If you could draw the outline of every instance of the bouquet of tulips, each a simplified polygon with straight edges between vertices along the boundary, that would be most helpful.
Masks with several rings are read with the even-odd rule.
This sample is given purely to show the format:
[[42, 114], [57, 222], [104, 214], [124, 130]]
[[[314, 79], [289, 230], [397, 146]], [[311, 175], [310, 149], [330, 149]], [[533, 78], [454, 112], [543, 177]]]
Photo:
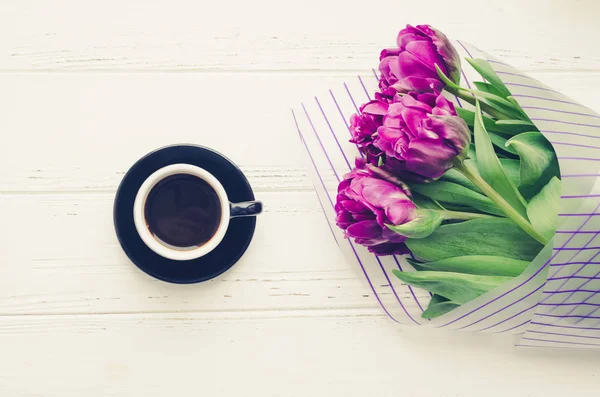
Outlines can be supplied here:
[[[357, 145], [361, 155], [356, 161], [356, 166], [339, 185], [335, 208], [337, 213], [336, 223], [347, 235], [376, 255], [410, 254], [408, 261], [416, 271], [394, 271], [395, 275], [407, 284], [428, 290], [433, 296], [421, 317], [434, 318], [468, 302], [520, 274], [555, 235], [561, 184], [557, 157], [552, 146], [531, 121], [486, 60], [466, 59], [481, 76], [472, 89], [460, 87], [461, 61], [451, 42], [440, 32], [426, 25], [403, 28], [398, 37], [398, 48], [382, 50], [379, 68], [381, 74], [375, 99], [364, 104], [350, 119], [351, 142]], [[474, 108], [456, 108], [451, 101], [451, 97]]]
[[474, 331], [520, 334], [519, 345], [562, 347], [600, 347], [600, 248], [600, 189], [598, 163], [600, 115], [466, 43], [450, 41], [444, 34], [428, 25], [408, 26], [398, 34], [396, 47], [382, 50], [373, 80], [359, 76], [357, 84], [345, 84], [342, 93], [330, 89], [328, 98], [302, 105], [302, 116], [293, 111], [295, 124], [313, 166], [315, 187], [336, 242], [350, 260], [358, 265], [377, 301], [388, 316], [399, 324]]

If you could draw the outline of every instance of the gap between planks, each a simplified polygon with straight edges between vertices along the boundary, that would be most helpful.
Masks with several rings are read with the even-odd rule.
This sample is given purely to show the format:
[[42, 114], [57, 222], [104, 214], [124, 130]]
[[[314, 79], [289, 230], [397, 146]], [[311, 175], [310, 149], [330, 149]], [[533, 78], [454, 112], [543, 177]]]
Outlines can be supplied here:
[[165, 319], [172, 318], [167, 316], [175, 316], [179, 319], [194, 318], [200, 318], [204, 320], [240, 320], [260, 318], [267, 319], [288, 318], [361, 317], [388, 318], [378, 305], [372, 307], [353, 308], [339, 307], [289, 308], [283, 309], [277, 308], [249, 309], [245, 310], [235, 309], [195, 310], [172, 310], [142, 311], [144, 310], [105, 312], [101, 311], [57, 313], [36, 312], [26, 313], [8, 313], [0, 314], [0, 319], [7, 318], [56, 317], [66, 318], [73, 317], [116, 316], [122, 317], [139, 316], [154, 316]]

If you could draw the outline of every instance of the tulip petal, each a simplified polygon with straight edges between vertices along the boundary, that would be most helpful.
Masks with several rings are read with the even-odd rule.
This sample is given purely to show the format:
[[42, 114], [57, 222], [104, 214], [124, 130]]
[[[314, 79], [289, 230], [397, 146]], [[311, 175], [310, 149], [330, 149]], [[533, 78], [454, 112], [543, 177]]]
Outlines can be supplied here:
[[397, 41], [398, 46], [400, 51], [405, 51], [408, 44], [412, 43], [413, 42], [428, 42], [428, 38], [412, 33], [405, 33], [407, 34], [400, 35], [398, 36]]
[[430, 41], [412, 41], [406, 45], [406, 51], [412, 54], [418, 59], [425, 65], [434, 71], [436, 63], [444, 73], [445, 75], [447, 72], [445, 63], [439, 54], [438, 54], [436, 46]]
[[341, 205], [341, 201], [346, 200], [349, 198], [345, 195], [343, 194], [338, 194], [336, 198], [336, 203], [334, 207], [335, 211], [338, 212], [344, 210], [344, 208], [342, 204]]
[[395, 205], [391, 205], [386, 208], [386, 215], [394, 225], [400, 225], [405, 223], [415, 216], [416, 216], [415, 207], [413, 203], [409, 201], [405, 202], [399, 202]]
[[435, 107], [432, 113], [436, 115], [456, 115], [457, 113], [453, 103], [446, 98], [442, 95], [438, 95], [435, 101]]
[[399, 55], [395, 57], [391, 57], [389, 65], [390, 70], [390, 74], [394, 76], [397, 79], [399, 79], [401, 75], [401, 68]]
[[439, 91], [435, 91], [431, 92], [425, 92], [411, 95], [418, 101], [427, 104], [432, 110], [432, 112], [435, 108], [437, 99], [440, 95]]
[[369, 102], [368, 102], [361, 106], [361, 110], [364, 114], [365, 113], [384, 116], [386, 113], [388, 108], [388, 104], [382, 101], [378, 100], [373, 100]]
[[402, 112], [403, 120], [405, 121], [406, 125], [410, 131], [412, 136], [415, 137], [419, 136], [419, 132], [422, 127], [425, 120], [429, 120], [427, 113], [417, 110], [408, 108], [404, 108]]
[[390, 223], [389, 219], [387, 219], [387, 218], [384, 211], [380, 209], [376, 208], [375, 207], [373, 211], [375, 215], [377, 223], [382, 227], [382, 228], [386, 226], [384, 225]]
[[336, 223], [340, 228], [345, 229], [349, 226], [355, 223], [355, 220], [352, 214], [347, 211], [342, 211], [337, 213], [336, 219]]
[[446, 84], [435, 78], [426, 78], [410, 76], [397, 81], [390, 86], [394, 89], [399, 92], [407, 92], [412, 91], [423, 92], [435, 90], [438, 91], [442, 90]]
[[401, 49], [399, 48], [392, 48], [388, 49], [383, 49], [380, 54], [380, 61], [384, 58], [391, 56], [397, 56], [400, 52]]
[[[393, 75], [391, 71], [391, 63], [398, 63], [398, 57], [394, 56], [388, 56], [390, 57], [383, 58], [380, 62], [379, 66], [379, 70], [382, 75], [382, 80], [386, 81], [387, 83], [392, 84], [396, 82], [398, 78], [397, 75]], [[398, 67], [394, 66], [396, 68]]]
[[[404, 95], [400, 101], [401, 106], [405, 109], [408, 108], [413, 110], [422, 112], [427, 113], [431, 113], [435, 104], [436, 96], [432, 94], [427, 95], [420, 95], [416, 98], [412, 95]], [[425, 102], [425, 100], [429, 101], [430, 103]], [[401, 113], [404, 114], [404, 112]]]
[[471, 134], [467, 125], [463, 119], [458, 116], [430, 116], [430, 124], [432, 129], [437, 135], [446, 140], [454, 147], [457, 153], [462, 153], [466, 149], [470, 142]]
[[351, 200], [344, 200], [339, 203], [347, 210], [353, 213], [362, 212], [369, 210], [363, 204], [357, 201]]
[[456, 83], [459, 83], [461, 67], [460, 57], [448, 38], [440, 31], [428, 25], [417, 25], [417, 29], [429, 37], [430, 37], [437, 50], [437, 52], [441, 57], [443, 59], [448, 70], [447, 76]]
[[406, 45], [412, 41], [426, 41], [430, 40], [425, 33], [418, 29], [408, 24], [405, 29], [402, 29], [399, 33], [397, 37], [397, 44], [400, 50], [404, 50]]
[[367, 213], [357, 213], [353, 214], [353, 217], [356, 222], [366, 221], [371, 220], [376, 220], [376, 215], [371, 212]]
[[350, 226], [346, 229], [347, 235], [354, 238], [369, 239], [376, 238], [381, 235], [382, 229], [376, 221], [373, 220], [369, 221], [362, 221], [354, 224]]
[[412, 141], [405, 156], [407, 169], [418, 174], [434, 179], [438, 178], [448, 169], [452, 167], [452, 160], [458, 153], [453, 149], [445, 145], [441, 138], [433, 139], [435, 138], [421, 137]]
[[376, 237], [378, 238], [368, 239], [355, 239], [355, 243], [368, 247], [377, 245], [388, 242], [387, 240], [381, 237]]
[[393, 142], [394, 141], [401, 138], [405, 135], [405, 132], [403, 131], [399, 128], [391, 128], [386, 126], [382, 126], [378, 128], [377, 133], [378, 137], [387, 141]]
[[395, 203], [395, 202], [403, 200], [408, 200], [408, 198], [401, 189], [388, 182], [382, 181], [385, 184], [366, 186], [363, 191], [363, 195], [366, 200], [374, 206], [378, 208], [384, 208]]
[[381, 139], [379, 136], [375, 138], [373, 143], [375, 147], [379, 149], [384, 152], [387, 156], [396, 157], [397, 155], [394, 150], [391, 142], [384, 140], [386, 139]]
[[398, 57], [398, 62], [395, 63], [399, 66], [399, 70], [396, 76], [406, 77], [411, 76], [411, 77], [432, 78], [438, 78], [437, 72], [434, 65], [428, 65], [419, 59], [414, 55], [408, 52], [402, 52]]
[[379, 204], [379, 200], [382, 195], [393, 194], [397, 188], [392, 184], [386, 181], [379, 179], [374, 178], [370, 178], [369, 183], [365, 185], [362, 191], [362, 194], [366, 201], [378, 207], [383, 207]]
[[346, 179], [342, 181], [341, 181], [339, 185], [338, 186], [338, 193], [340, 193], [347, 189], [350, 185], [350, 180]]

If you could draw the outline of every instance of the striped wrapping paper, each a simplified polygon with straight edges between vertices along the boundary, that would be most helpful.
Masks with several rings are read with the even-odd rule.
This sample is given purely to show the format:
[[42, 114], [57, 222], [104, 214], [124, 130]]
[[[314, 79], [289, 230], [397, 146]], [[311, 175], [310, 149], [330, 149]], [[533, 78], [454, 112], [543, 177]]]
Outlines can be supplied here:
[[[371, 99], [377, 88], [377, 75], [374, 71], [342, 84], [292, 110], [295, 126], [310, 160], [315, 188], [335, 241], [364, 278], [384, 312], [396, 323], [406, 326], [423, 326], [446, 329], [516, 334], [517, 346], [569, 348], [600, 348], [600, 224], [600, 170], [600, 115], [500, 61], [463, 42], [455, 42], [461, 56], [487, 59], [541, 132], [553, 143], [560, 163], [562, 179], [562, 195], [558, 230], [554, 239], [529, 266], [522, 275], [494, 290], [434, 320], [425, 320], [420, 317], [430, 298], [428, 292], [405, 285], [391, 273], [393, 269], [413, 270], [402, 256], [377, 257], [345, 237], [335, 224], [334, 206], [338, 183], [351, 168], [355, 157], [360, 154], [349, 141], [348, 120], [361, 104]], [[470, 82], [482, 78], [464, 61], [461, 84], [470, 87]], [[457, 99], [453, 98], [457, 106], [466, 106]]]

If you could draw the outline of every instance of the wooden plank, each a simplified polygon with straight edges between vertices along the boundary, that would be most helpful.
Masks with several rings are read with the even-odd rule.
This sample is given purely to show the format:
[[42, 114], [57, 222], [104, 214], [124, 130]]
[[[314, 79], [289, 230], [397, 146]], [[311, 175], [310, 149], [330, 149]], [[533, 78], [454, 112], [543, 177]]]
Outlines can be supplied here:
[[506, 347], [510, 340], [498, 335], [468, 335], [453, 333], [401, 332], [388, 320], [369, 311], [310, 312], [311, 317], [297, 317], [295, 312], [225, 314], [142, 314], [78, 316], [26, 316], [0, 317], [0, 339], [2, 343], [2, 355], [0, 359], [0, 392], [3, 396], [20, 397], [28, 396], [61, 397], [179, 396], [197, 394], [216, 396], [248, 395], [297, 397], [318, 396], [393, 396], [428, 397], [432, 396], [499, 397], [511, 392], [522, 396], [551, 397], [572, 395], [574, 389], [579, 397], [597, 396], [598, 359], [593, 352], [548, 352], [516, 351]]
[[255, 238], [247, 253], [235, 267], [211, 282], [193, 285], [173, 285], [156, 280], [138, 270], [123, 253], [115, 236], [112, 221], [113, 194], [9, 195], [0, 196], [4, 226], [0, 232], [0, 314], [110, 313], [129, 312], [175, 312], [290, 309], [295, 310], [340, 308], [376, 308], [377, 304], [361, 275], [343, 259], [332, 237], [314, 193], [265, 193], [259, 196], [266, 203], [265, 213], [260, 216]]
[[393, 45], [398, 31], [406, 23], [429, 23], [445, 32], [451, 38], [469, 41], [480, 48], [498, 55], [518, 68], [525, 70], [597, 70], [600, 65], [600, 50], [592, 38], [600, 8], [595, 2], [569, 7], [559, 4], [545, 4], [508, 0], [492, 7], [478, 0], [464, 0], [434, 4], [403, 0], [383, 0], [374, 5], [356, 5], [340, 0], [326, 2], [315, 0], [286, 4], [273, 0], [261, 0], [250, 2], [212, 2], [208, 8], [205, 3], [192, 0], [168, 1], [128, 1], [110, 0], [89, 4], [74, 0], [62, 0], [51, 4], [39, 0], [23, 2], [3, 2], [0, 6], [0, 70], [42, 70], [65, 71], [104, 70], [284, 70], [365, 70], [375, 66], [381, 49]]
[[[339, 73], [335, 75], [269, 74], [186, 74], [178, 73], [134, 74], [130, 73], [110, 74], [70, 74], [0, 74], [0, 106], [4, 112], [0, 122], [0, 135], [11, 143], [10, 150], [4, 149], [0, 158], [0, 192], [113, 192], [127, 170], [140, 156], [161, 146], [181, 142], [202, 144], [219, 150], [239, 164], [247, 174], [253, 187], [259, 192], [312, 191], [312, 181], [307, 170], [308, 160], [298, 139], [289, 108], [298, 106], [301, 101], [314, 102], [314, 95], [319, 95], [324, 106], [334, 106], [327, 90], [332, 87], [340, 101], [350, 101], [341, 83], [357, 79], [352, 73]], [[596, 94], [600, 88], [600, 74], [539, 73], [535, 75], [548, 84], [594, 108], [600, 109], [600, 99]], [[232, 101], [231, 92], [253, 99], [242, 101]], [[332, 121], [338, 128], [345, 128], [340, 118]]]
[[[222, 152], [242, 166], [259, 189], [270, 190], [281, 186], [282, 190], [305, 189], [310, 186], [305, 169], [307, 160], [293, 126], [290, 107], [304, 100], [312, 100], [314, 93], [336, 82], [341, 86], [339, 79], [328, 77], [300, 78], [293, 76], [247, 75], [202, 75], [173, 73], [144, 75], [135, 74], [55, 75], [3, 75], [0, 80], [7, 84], [0, 98], [0, 106], [6, 106], [4, 116], [0, 121], [0, 132], [17, 150], [4, 151], [0, 163], [8, 168], [0, 177], [1, 191], [28, 191], [73, 190], [114, 191], [126, 170], [142, 155], [159, 147], [176, 143], [195, 143], [211, 147]], [[232, 101], [231, 94], [247, 96], [253, 100], [241, 102]]]

